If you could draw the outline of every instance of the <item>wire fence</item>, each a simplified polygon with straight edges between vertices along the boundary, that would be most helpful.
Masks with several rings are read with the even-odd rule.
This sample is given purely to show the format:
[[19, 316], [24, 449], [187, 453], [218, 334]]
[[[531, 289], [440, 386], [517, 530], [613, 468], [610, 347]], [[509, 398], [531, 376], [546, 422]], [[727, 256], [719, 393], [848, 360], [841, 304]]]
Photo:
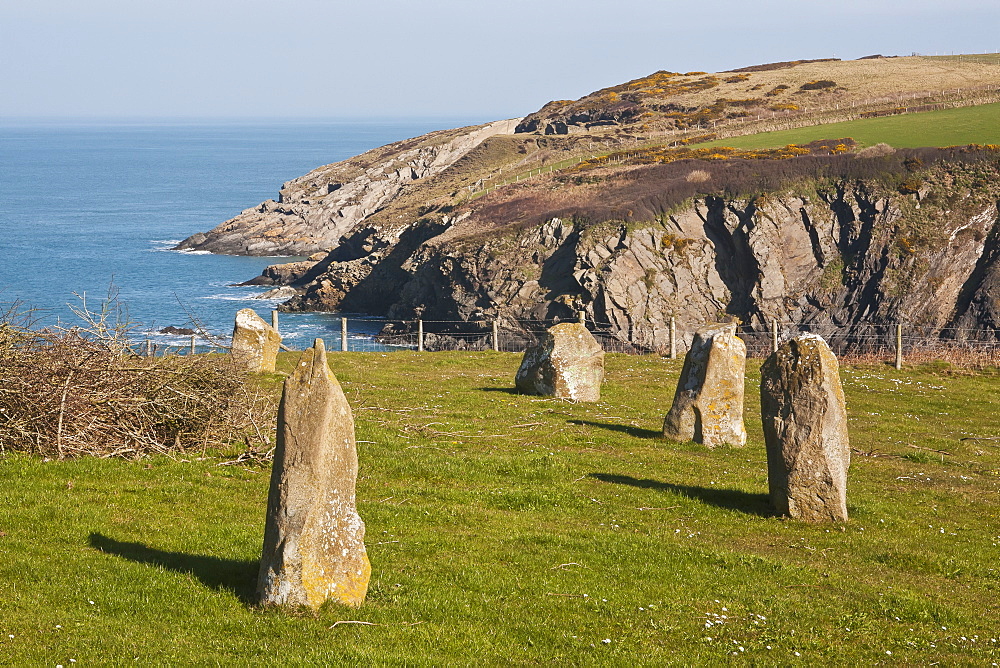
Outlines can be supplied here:
[[[872, 361], [921, 362], [942, 361], [965, 366], [1000, 366], [1000, 328], [946, 328], [885, 323], [854, 323], [846, 326], [829, 323], [787, 323], [774, 322], [763, 325], [739, 325], [737, 333], [747, 346], [747, 355], [752, 358], [765, 358], [783, 341], [808, 333], [822, 336], [837, 356], [857, 362]], [[556, 321], [513, 319], [471, 321], [355, 319], [343, 318], [341, 334], [328, 342], [328, 350], [373, 351], [413, 350], [426, 352], [445, 351], [495, 351], [520, 353], [535, 344]], [[696, 330], [705, 323], [682, 323], [672, 319], [662, 326], [651, 339], [649, 329], [641, 336], [631, 336], [612, 323], [588, 320], [583, 323], [607, 352], [635, 355], [654, 354], [681, 358], [690, 345]], [[381, 332], [375, 335], [344, 334], [352, 329], [351, 323], [361, 321], [370, 329], [371, 323], [381, 323]]]
[[[737, 326], [737, 334], [746, 344], [748, 358], [766, 358], [782, 342], [803, 334], [814, 334], [823, 337], [838, 357], [853, 362], [924, 363], [938, 361], [968, 367], [1000, 366], [1000, 328], [947, 328], [891, 323], [795, 323], [774, 321], [769, 323]], [[323, 337], [329, 352], [453, 351], [493, 351], [521, 353], [537, 343], [558, 320], [499, 319], [495, 320], [395, 320], [367, 317], [341, 317], [339, 331], [331, 331]], [[606, 352], [634, 355], [654, 354], [669, 357], [682, 357], [690, 346], [696, 330], [706, 323], [680, 321], [672, 318], [659, 325], [636, 326], [630, 334], [614, 323], [574, 318], [562, 322], [582, 322]], [[228, 342], [214, 336], [209, 340], [194, 335], [182, 346], [160, 346], [148, 341], [138, 348], [146, 355], [189, 354], [226, 351]], [[284, 350], [295, 350], [311, 345], [311, 341], [299, 346], [286, 340]]]

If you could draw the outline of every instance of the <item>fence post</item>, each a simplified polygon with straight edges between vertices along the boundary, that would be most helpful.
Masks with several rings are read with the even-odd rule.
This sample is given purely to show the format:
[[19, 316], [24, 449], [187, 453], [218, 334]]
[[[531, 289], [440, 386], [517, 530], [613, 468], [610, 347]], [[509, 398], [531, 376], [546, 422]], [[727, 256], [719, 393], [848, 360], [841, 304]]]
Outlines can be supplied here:
[[495, 319], [492, 323], [492, 344], [493, 350], [499, 352], [498, 322]]
[[146, 349], [145, 356], [150, 358], [153, 354], [153, 345], [151, 340], [147, 338], [146, 343]]
[[278, 314], [278, 310], [271, 310], [271, 320], [272, 328], [277, 332], [279, 331]]
[[348, 352], [348, 323], [346, 317], [341, 317], [341, 352]]
[[584, 325], [586, 324], [586, 314], [584, 310], [580, 310], [578, 313], [578, 318], [579, 324]]
[[772, 320], [771, 335], [772, 353], [776, 353], [778, 349], [778, 324], [777, 320]]
[[418, 319], [417, 323], [418, 327], [417, 337], [418, 339], [417, 343], [418, 345], [418, 352], [424, 352], [424, 338], [423, 323], [422, 319]]
[[903, 357], [902, 346], [902, 324], [896, 324], [895, 331], [895, 370], [901, 370]]
[[675, 317], [671, 316], [669, 328], [669, 355], [670, 359], [676, 359], [676, 328]]
[[190, 347], [190, 354], [193, 355], [195, 354], [196, 340], [196, 335], [192, 334], [191, 336]]

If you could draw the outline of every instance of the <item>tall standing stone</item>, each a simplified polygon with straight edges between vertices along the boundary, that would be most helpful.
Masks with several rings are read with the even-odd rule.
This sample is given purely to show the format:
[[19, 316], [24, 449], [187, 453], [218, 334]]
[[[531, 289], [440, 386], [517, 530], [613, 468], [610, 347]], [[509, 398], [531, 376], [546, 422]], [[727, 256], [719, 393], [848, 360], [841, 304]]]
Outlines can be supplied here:
[[577, 323], [561, 323], [548, 329], [538, 343], [526, 350], [515, 379], [517, 389], [525, 393], [569, 399], [582, 402], [600, 402], [600, 393], [604, 375], [604, 350], [584, 325]]
[[736, 323], [716, 323], [696, 330], [691, 347], [686, 356], [671, 409], [665, 417], [663, 431], [665, 437], [678, 441], [695, 441], [710, 447], [726, 444], [737, 446], [745, 445], [747, 436], [743, 420], [744, 384], [746, 357], [746, 346], [736, 335]]
[[279, 409], [277, 439], [271, 478], [263, 549], [258, 582], [258, 595], [261, 603], [267, 605], [307, 606], [315, 609], [329, 599], [351, 606], [359, 606], [365, 599], [371, 570], [364, 543], [364, 524], [356, 511], [355, 488], [358, 466], [352, 413], [340, 385], [328, 366], [323, 341], [317, 338], [312, 349], [305, 350], [293, 373], [286, 379]]
[[785, 343], [766, 360], [761, 370], [761, 408], [768, 463], [768, 479], [772, 504], [778, 513], [807, 521], [847, 521], [846, 487], [850, 456], [845, 398], [840, 380], [837, 360], [823, 339], [815, 335], [804, 335]]
[[251, 372], [274, 372], [276, 357], [281, 341], [281, 335], [267, 323], [252, 309], [240, 309], [236, 315], [232, 341], [231, 353], [234, 359]]

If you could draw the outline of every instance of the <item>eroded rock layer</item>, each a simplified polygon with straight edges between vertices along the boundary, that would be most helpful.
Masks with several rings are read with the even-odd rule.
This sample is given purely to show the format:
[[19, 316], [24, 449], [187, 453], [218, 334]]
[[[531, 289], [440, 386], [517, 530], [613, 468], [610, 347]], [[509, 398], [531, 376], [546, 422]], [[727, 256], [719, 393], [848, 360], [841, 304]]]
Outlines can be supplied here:
[[[463, 210], [413, 223], [380, 250], [347, 262], [330, 262], [285, 308], [297, 310], [356, 310], [403, 319], [470, 321], [570, 318], [580, 309], [619, 338], [646, 349], [665, 349], [669, 340], [669, 318], [675, 317], [688, 341], [695, 325], [729, 315], [738, 317], [747, 327], [765, 332], [770, 321], [806, 323], [836, 344], [859, 340], [870, 324], [904, 322], [924, 327], [932, 336], [954, 326], [979, 327], [1000, 324], [1000, 233], [997, 201], [1000, 196], [1000, 156], [995, 151], [951, 149], [868, 157], [841, 156], [811, 160], [787, 183], [775, 178], [751, 194], [727, 194], [725, 185], [744, 166], [694, 162], [634, 169], [625, 174], [605, 173], [600, 184], [550, 180], [546, 189], [537, 185], [481, 198]], [[718, 174], [701, 188], [692, 186], [685, 177], [700, 170]], [[682, 182], [680, 203], [667, 197]], [[777, 167], [792, 169], [790, 159]]]

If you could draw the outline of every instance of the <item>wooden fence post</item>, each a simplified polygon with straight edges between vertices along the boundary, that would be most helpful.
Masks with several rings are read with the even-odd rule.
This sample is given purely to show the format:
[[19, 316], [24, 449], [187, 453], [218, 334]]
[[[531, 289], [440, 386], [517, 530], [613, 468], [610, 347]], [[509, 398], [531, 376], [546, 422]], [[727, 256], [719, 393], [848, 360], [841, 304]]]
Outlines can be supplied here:
[[902, 324], [897, 324], [895, 328], [895, 363], [894, 365], [896, 370], [901, 370], [903, 357], [902, 346]]
[[195, 354], [196, 340], [196, 335], [192, 334], [191, 336], [190, 347], [190, 354], [193, 355]]
[[153, 354], [153, 344], [151, 340], [147, 338], [146, 343], [146, 349], [145, 356], [150, 358]]
[[578, 318], [579, 324], [584, 325], [586, 324], [586, 315], [585, 311], [581, 310], [578, 313]]
[[771, 330], [772, 353], [776, 353], [778, 349], [778, 324], [777, 320], [773, 320]]
[[498, 322], [495, 319], [492, 323], [492, 344], [493, 350], [499, 352]]
[[423, 323], [422, 319], [418, 319], [417, 323], [418, 327], [417, 338], [418, 352], [424, 352], [424, 336]]
[[341, 348], [342, 352], [347, 352], [349, 348], [348, 347], [348, 323], [346, 317], [341, 317]]
[[670, 359], [676, 359], [677, 354], [676, 343], [676, 328], [675, 317], [671, 316], [669, 328], [669, 355]]
[[272, 328], [277, 332], [279, 331], [278, 314], [278, 310], [271, 310], [271, 320]]

